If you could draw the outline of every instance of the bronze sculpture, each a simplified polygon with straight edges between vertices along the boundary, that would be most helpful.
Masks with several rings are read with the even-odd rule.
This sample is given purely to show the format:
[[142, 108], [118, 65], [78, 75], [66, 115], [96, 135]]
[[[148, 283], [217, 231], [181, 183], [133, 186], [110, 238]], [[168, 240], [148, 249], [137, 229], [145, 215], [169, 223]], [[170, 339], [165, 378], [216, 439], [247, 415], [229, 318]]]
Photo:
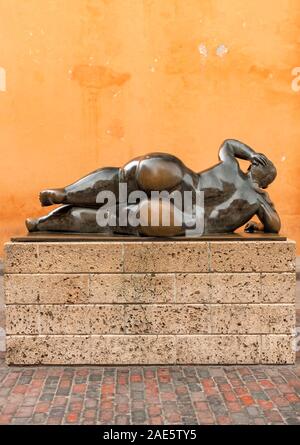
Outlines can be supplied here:
[[[204, 234], [217, 233], [229, 233], [246, 224], [245, 231], [251, 232], [261, 230], [265, 232], [278, 233], [280, 229], [280, 219], [270, 198], [264, 190], [276, 178], [276, 168], [265, 155], [257, 153], [248, 146], [236, 140], [228, 139], [221, 146], [219, 152], [219, 163], [201, 173], [195, 173], [187, 167], [176, 157], [165, 153], [153, 153], [135, 158], [120, 168], [102, 168], [63, 188], [45, 190], [40, 193], [41, 206], [62, 205], [47, 215], [37, 219], [27, 218], [26, 224], [29, 231], [49, 231], [102, 233], [150, 236], [172, 236], [185, 234], [185, 225], [175, 225], [177, 206], [171, 205], [172, 223], [167, 227], [157, 226], [122, 226], [117, 222], [115, 226], [100, 227], [97, 221], [97, 210], [103, 205], [96, 201], [98, 193], [104, 191], [113, 193], [116, 197], [117, 209], [121, 204], [119, 185], [126, 184], [128, 195], [136, 190], [144, 192], [148, 196], [153, 191], [181, 192], [204, 192]], [[242, 171], [236, 158], [244, 159], [251, 163], [246, 173]], [[144, 201], [133, 204], [126, 204], [127, 211], [134, 207], [143, 208]], [[249, 220], [256, 215], [260, 219], [261, 225]]]

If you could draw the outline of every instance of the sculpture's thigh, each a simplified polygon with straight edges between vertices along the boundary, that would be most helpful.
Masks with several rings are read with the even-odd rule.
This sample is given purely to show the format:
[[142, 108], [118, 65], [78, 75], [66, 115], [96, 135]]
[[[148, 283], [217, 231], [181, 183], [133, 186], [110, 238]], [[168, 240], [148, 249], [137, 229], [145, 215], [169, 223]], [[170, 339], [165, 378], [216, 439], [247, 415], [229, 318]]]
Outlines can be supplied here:
[[65, 203], [83, 207], [91, 205], [97, 205], [96, 200], [99, 192], [106, 191], [111, 191], [118, 197], [119, 175], [119, 168], [102, 168], [93, 172], [65, 188], [66, 196]]

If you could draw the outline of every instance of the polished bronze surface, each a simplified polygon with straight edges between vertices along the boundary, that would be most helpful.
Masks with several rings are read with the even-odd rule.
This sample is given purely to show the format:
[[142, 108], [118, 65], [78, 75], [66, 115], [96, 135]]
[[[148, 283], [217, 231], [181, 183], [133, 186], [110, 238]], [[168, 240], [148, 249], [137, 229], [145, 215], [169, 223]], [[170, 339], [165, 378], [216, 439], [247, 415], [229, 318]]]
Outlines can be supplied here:
[[[118, 224], [114, 227], [101, 227], [97, 224], [96, 215], [100, 206], [96, 201], [98, 193], [102, 191], [110, 191], [116, 196], [117, 210], [121, 206], [119, 191], [119, 183], [127, 184], [127, 196], [136, 190], [145, 192], [149, 197], [152, 191], [184, 192], [204, 191], [204, 231], [202, 235], [231, 233], [246, 223], [245, 230], [249, 232], [262, 231], [260, 232], [278, 233], [280, 229], [280, 219], [265, 189], [276, 178], [276, 168], [265, 155], [257, 153], [248, 146], [239, 141], [230, 139], [223, 142], [219, 152], [219, 163], [204, 171], [197, 173], [188, 168], [175, 156], [164, 153], [153, 153], [135, 158], [120, 168], [111, 167], [99, 169], [68, 186], [57, 189], [48, 189], [41, 192], [40, 199], [42, 206], [49, 206], [55, 204], [63, 204], [47, 215], [37, 219], [31, 218], [27, 219], [26, 224], [30, 232], [43, 231], [86, 233], [105, 233], [111, 236], [121, 235], [159, 237], [184, 236], [187, 230], [183, 223], [179, 228], [175, 223], [177, 208], [171, 205], [171, 213], [175, 215], [173, 223], [166, 227], [159, 225], [133, 227], [129, 225], [124, 227]], [[250, 161], [248, 172], [243, 172], [239, 165], [237, 158]], [[126, 204], [128, 212], [138, 204]], [[260, 224], [249, 220], [255, 216], [259, 218]], [[146, 201], [142, 201], [137, 206], [142, 209]], [[165, 205], [160, 200], [160, 206]]]

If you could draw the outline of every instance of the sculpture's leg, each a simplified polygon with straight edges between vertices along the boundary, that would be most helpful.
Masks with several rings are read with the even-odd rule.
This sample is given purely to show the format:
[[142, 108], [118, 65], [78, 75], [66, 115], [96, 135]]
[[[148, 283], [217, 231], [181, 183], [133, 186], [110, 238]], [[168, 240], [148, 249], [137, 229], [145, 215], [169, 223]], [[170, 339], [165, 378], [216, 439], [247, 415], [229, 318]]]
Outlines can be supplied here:
[[79, 206], [97, 206], [96, 199], [99, 192], [105, 190], [109, 190], [113, 192], [118, 196], [119, 174], [119, 168], [102, 168], [95, 171], [75, 182], [74, 183], [63, 188], [43, 190], [40, 194], [40, 199], [42, 206], [47, 206], [55, 204], [69, 204]]
[[65, 205], [54, 210], [47, 215], [39, 218], [28, 218], [26, 221], [26, 225], [29, 232], [44, 231], [76, 232], [103, 233], [111, 233], [111, 229], [108, 227], [100, 227], [97, 223], [96, 217], [97, 209], [89, 208], [74, 207], [69, 205]]

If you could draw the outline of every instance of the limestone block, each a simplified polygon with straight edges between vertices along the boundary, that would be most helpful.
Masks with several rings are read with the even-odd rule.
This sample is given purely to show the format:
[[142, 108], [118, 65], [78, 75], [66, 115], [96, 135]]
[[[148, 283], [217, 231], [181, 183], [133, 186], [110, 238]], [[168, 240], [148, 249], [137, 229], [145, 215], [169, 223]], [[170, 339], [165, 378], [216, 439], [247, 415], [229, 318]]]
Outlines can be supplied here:
[[260, 356], [259, 352], [260, 344], [260, 336], [256, 335], [183, 335], [176, 338], [177, 363], [180, 364], [241, 364], [252, 364], [259, 363]]
[[19, 335], [17, 336], [7, 336], [7, 346], [6, 361], [8, 365], [12, 364], [17, 365], [39, 365], [43, 364], [54, 365], [61, 365], [66, 364], [70, 365], [81, 364], [91, 364], [90, 357], [90, 351], [89, 336], [80, 335], [74, 336], [42, 336]]
[[290, 333], [295, 324], [295, 310], [294, 305], [290, 305], [276, 304], [278, 305], [265, 304], [259, 305], [255, 304], [251, 305], [241, 304], [221, 304], [211, 306], [211, 332], [214, 334], [218, 333], [223, 334], [252, 334], [275, 333]]
[[260, 302], [261, 288], [259, 273], [210, 273], [211, 283], [211, 303], [256, 303]]
[[38, 249], [39, 269], [39, 273], [81, 273], [94, 272], [121, 272], [123, 268], [123, 253], [122, 244], [117, 242], [90, 242], [84, 243], [78, 242], [56, 243], [39, 243]]
[[6, 304], [66, 304], [89, 303], [88, 290], [89, 275], [85, 274], [5, 274], [5, 288]]
[[96, 364], [94, 363], [120, 364], [176, 364], [176, 355], [175, 336], [153, 335], [127, 335], [125, 336], [104, 336], [106, 337], [95, 336], [91, 337], [91, 363]]
[[185, 273], [183, 274], [176, 274], [175, 281], [176, 279], [176, 303], [210, 303], [212, 296], [210, 290], [211, 285], [210, 282], [210, 273]]
[[16, 335], [27, 334], [51, 334], [55, 335], [86, 334], [116, 334], [124, 332], [124, 305], [7, 305], [7, 333]]
[[262, 273], [261, 275], [262, 297], [261, 302], [283, 303], [295, 303], [296, 299], [296, 273]]
[[269, 333], [291, 333], [295, 325], [296, 320], [296, 316], [295, 305], [291, 304], [280, 304], [276, 305], [270, 304], [261, 305], [260, 314], [260, 322], [263, 328], [263, 331]]
[[235, 355], [237, 364], [255, 364], [260, 363], [260, 336], [256, 335], [236, 335], [236, 353]]
[[275, 242], [263, 242], [264, 245], [258, 244], [257, 248], [258, 262], [260, 266], [260, 270], [263, 272], [295, 272], [296, 264], [296, 242], [287, 240], [289, 241]]
[[5, 244], [5, 258], [4, 265], [5, 263], [4, 271], [7, 273], [39, 273], [38, 255], [37, 244], [35, 243], [15, 243], [9, 242]]
[[173, 334], [206, 333], [210, 332], [210, 311], [208, 306], [204, 305], [185, 305], [181, 304], [173, 305], [141, 305], [127, 305], [125, 311], [125, 330], [127, 334]]
[[296, 355], [294, 347], [294, 341], [292, 335], [263, 335], [261, 341], [261, 363], [266, 364], [293, 364], [295, 361], [295, 357]]
[[275, 241], [245, 242], [219, 241], [210, 243], [211, 267], [211, 271], [224, 272], [291, 272], [295, 271], [295, 243], [292, 241], [285, 241], [279, 242]]
[[102, 335], [86, 336], [82, 335], [58, 336], [54, 335], [48, 336], [41, 335], [37, 336], [28, 336], [8, 336], [7, 341], [7, 351], [6, 360], [8, 364], [24, 365], [33, 364], [46, 364], [50, 365], [69, 364], [93, 364], [98, 365], [107, 364], [112, 365], [129, 364], [133, 365], [144, 364], [176, 364], [176, 352], [174, 336], [144, 336], [140, 335], [134, 336]]
[[144, 242], [124, 243], [124, 272], [131, 272], [208, 272], [209, 268], [208, 242], [188, 242], [182, 241], [178, 242], [174, 241], [170, 242], [160, 241], [162, 242]]
[[40, 327], [40, 309], [38, 305], [7, 305], [6, 308], [6, 334], [35, 334], [39, 333]]
[[150, 273], [146, 274], [90, 274], [90, 303], [170, 303], [174, 302], [175, 296], [175, 281], [174, 274], [159, 274]]

